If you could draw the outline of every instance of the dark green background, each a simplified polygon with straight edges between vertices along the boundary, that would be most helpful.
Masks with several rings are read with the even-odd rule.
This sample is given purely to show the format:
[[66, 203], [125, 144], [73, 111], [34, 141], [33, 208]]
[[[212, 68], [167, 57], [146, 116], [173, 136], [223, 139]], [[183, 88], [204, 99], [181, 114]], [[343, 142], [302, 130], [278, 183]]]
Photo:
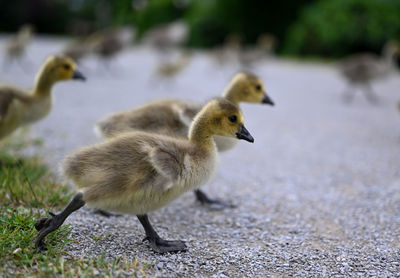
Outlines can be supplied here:
[[400, 0], [282, 0], [278, 1], [256, 0], [149, 0], [145, 8], [141, 10], [133, 10], [131, 0], [11, 0], [0, 0], [0, 32], [13, 32], [21, 25], [28, 22], [34, 24], [38, 33], [60, 34], [83, 33], [115, 25], [132, 24], [137, 26], [139, 37], [155, 25], [181, 18], [189, 24], [190, 34], [188, 45], [194, 47], [212, 47], [222, 43], [228, 34], [239, 34], [245, 43], [250, 44], [255, 42], [259, 34], [267, 32], [275, 35], [278, 39], [278, 53], [287, 55], [337, 57], [360, 51], [371, 51], [380, 52], [382, 45], [389, 39], [400, 39]]

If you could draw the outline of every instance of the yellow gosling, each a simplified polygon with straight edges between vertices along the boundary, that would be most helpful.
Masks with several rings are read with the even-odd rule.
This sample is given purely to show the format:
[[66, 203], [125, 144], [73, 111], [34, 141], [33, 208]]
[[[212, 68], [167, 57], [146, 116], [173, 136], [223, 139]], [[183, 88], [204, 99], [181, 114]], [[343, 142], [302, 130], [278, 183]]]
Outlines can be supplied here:
[[33, 90], [25, 90], [9, 85], [0, 85], [0, 139], [9, 135], [18, 128], [38, 121], [48, 115], [52, 107], [52, 96], [51, 91], [54, 84], [59, 81], [74, 79], [85, 80], [85, 77], [77, 70], [74, 62], [70, 59], [66, 57], [56, 56], [49, 56], [40, 69], [36, 77]]
[[30, 43], [34, 28], [31, 25], [27, 24], [22, 26], [21, 27], [17, 33], [8, 41], [6, 45], [5, 52], [6, 57], [4, 67], [8, 66], [9, 63], [15, 60], [19, 62], [20, 62], [21, 58], [25, 55], [26, 49], [29, 44]]

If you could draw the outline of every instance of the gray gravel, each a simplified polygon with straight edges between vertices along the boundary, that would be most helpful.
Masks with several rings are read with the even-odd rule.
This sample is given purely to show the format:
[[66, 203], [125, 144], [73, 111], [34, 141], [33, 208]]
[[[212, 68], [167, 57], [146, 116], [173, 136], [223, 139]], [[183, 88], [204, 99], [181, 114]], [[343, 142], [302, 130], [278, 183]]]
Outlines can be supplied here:
[[[275, 60], [261, 66], [256, 71], [265, 82], [268, 92], [276, 103], [276, 107], [243, 105], [246, 125], [255, 138], [255, 144], [241, 142], [236, 149], [221, 156], [219, 169], [214, 179], [203, 188], [209, 195], [235, 202], [239, 208], [220, 211], [213, 211], [197, 204], [192, 193], [188, 193], [165, 208], [150, 214], [150, 218], [160, 235], [169, 239], [186, 240], [189, 250], [185, 253], [161, 255], [153, 253], [142, 240], [144, 234], [141, 226], [134, 216], [104, 218], [93, 214], [88, 210], [82, 210], [72, 215], [67, 221], [73, 228], [72, 235], [77, 241], [66, 248], [71, 256], [97, 256], [104, 253], [107, 258], [123, 256], [154, 264], [150, 272], [158, 277], [400, 277], [400, 152], [400, 118], [394, 105], [399, 98], [400, 79], [398, 75], [373, 84], [381, 99], [380, 105], [372, 106], [359, 94], [352, 105], [344, 105], [339, 98], [346, 85], [330, 64], [307, 64]], [[97, 71], [97, 62], [93, 57], [84, 62], [82, 70], [88, 77], [86, 84], [75, 82], [61, 83], [55, 87], [56, 106], [51, 115], [31, 129], [32, 136], [45, 138], [45, 144], [39, 151], [54, 168], [66, 154], [79, 147], [98, 141], [92, 131], [95, 122], [108, 113], [132, 107], [160, 97], [176, 97], [202, 101], [220, 93], [237, 68], [217, 68], [205, 54], [196, 54], [188, 69], [175, 81], [153, 83], [152, 73], [157, 56], [149, 50], [137, 48], [125, 52], [115, 62], [113, 72]], [[40, 38], [33, 43], [29, 57], [37, 68], [47, 54], [61, 49], [63, 40]], [[16, 82], [24, 86], [31, 86], [33, 73], [24, 74], [17, 66], [1, 74], [1, 81]]]

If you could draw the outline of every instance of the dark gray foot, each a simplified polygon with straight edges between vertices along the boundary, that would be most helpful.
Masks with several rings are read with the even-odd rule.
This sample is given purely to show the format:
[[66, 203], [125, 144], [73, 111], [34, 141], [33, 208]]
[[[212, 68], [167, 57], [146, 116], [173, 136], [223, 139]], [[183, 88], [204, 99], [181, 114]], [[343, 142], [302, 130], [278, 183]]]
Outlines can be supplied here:
[[159, 253], [178, 252], [182, 251], [183, 252], [187, 251], [187, 248], [186, 244], [182, 241], [172, 241], [166, 240], [159, 238], [155, 238], [151, 239], [147, 237], [146, 236], [145, 240], [148, 240], [152, 249], [156, 252]]
[[379, 105], [380, 103], [380, 101], [377, 95], [371, 90], [365, 92], [366, 97], [370, 104], [375, 105]]
[[138, 218], [144, 229], [146, 233], [146, 238], [143, 240], [148, 240], [152, 249], [156, 252], [159, 253], [174, 252], [185, 251], [188, 249], [183, 241], [170, 241], [160, 238], [156, 231], [154, 230], [149, 221], [147, 215], [137, 215]]
[[56, 215], [52, 213], [49, 212], [51, 216], [50, 218], [42, 218], [37, 221], [36, 221], [35, 225], [36, 231], [37, 229], [39, 233], [35, 241], [35, 248], [37, 248], [41, 251], [47, 250], [44, 243], [44, 239], [46, 235], [54, 231], [60, 227], [63, 223], [64, 221], [60, 215]]
[[194, 192], [196, 196], [196, 199], [203, 205], [205, 205], [215, 210], [222, 210], [226, 208], [235, 208], [238, 207], [234, 204], [230, 202], [225, 201], [216, 199], [212, 199], [208, 197], [205, 193], [200, 190], [195, 190]]
[[43, 218], [36, 221], [35, 226], [36, 230], [38, 230], [38, 234], [35, 241], [35, 247], [41, 251], [46, 250], [44, 240], [47, 235], [52, 232], [58, 229], [64, 222], [67, 217], [73, 212], [85, 205], [85, 203], [82, 198], [82, 193], [77, 193], [73, 198], [64, 210], [58, 214], [50, 213], [51, 217]]
[[93, 213], [98, 214], [100, 215], [108, 218], [109, 217], [119, 217], [123, 216], [121, 214], [113, 213], [103, 210], [99, 209], [95, 209], [93, 212]]

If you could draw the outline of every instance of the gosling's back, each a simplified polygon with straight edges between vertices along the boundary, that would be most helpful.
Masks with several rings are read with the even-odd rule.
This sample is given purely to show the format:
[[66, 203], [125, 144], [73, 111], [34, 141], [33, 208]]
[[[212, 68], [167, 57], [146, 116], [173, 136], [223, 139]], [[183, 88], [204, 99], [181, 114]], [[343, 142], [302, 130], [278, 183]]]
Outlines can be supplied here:
[[192, 119], [201, 108], [201, 106], [193, 103], [177, 100], [162, 100], [153, 102], [139, 108], [125, 111], [111, 115], [100, 121], [97, 125], [100, 134], [106, 137], [111, 137], [124, 132], [139, 130], [181, 137], [187, 137], [188, 127]]

